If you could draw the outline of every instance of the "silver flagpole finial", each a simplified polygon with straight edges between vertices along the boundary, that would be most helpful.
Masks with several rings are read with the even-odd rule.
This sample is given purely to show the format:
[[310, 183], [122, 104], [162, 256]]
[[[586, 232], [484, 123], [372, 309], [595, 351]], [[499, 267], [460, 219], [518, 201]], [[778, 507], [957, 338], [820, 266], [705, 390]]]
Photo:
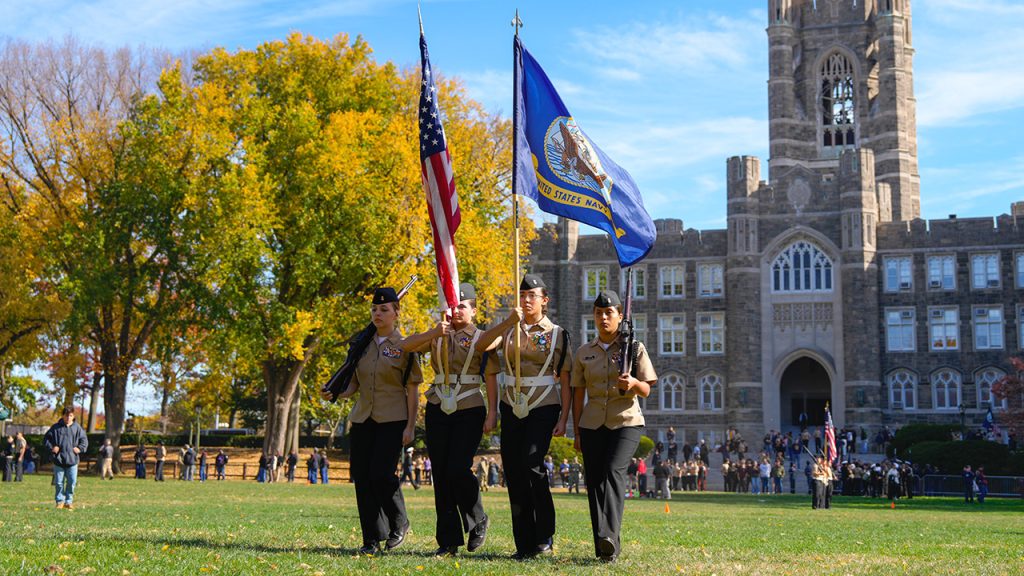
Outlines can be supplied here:
[[518, 36], [520, 28], [524, 26], [523, 22], [519, 16], [518, 10], [517, 8], [514, 19], [511, 21], [511, 25], [515, 28], [515, 32], [516, 36]]
[[422, 20], [421, 7], [419, 1], [417, 4], [417, 10], [419, 21], [419, 28], [421, 36], [425, 35], [424, 34], [423, 24]]

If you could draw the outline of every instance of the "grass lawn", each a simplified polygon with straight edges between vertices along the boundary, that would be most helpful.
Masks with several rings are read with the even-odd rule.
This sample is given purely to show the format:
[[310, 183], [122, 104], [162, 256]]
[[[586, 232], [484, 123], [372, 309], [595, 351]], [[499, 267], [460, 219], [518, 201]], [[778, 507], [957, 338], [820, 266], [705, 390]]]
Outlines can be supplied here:
[[603, 565], [594, 560], [586, 495], [555, 494], [558, 524], [553, 557], [520, 564], [507, 558], [513, 550], [507, 496], [502, 490], [484, 494], [485, 507], [493, 520], [486, 547], [452, 560], [431, 558], [435, 546], [432, 490], [404, 491], [413, 527], [405, 545], [387, 556], [374, 559], [352, 557], [361, 541], [352, 486], [260, 485], [252, 482], [196, 483], [118, 480], [102, 482], [93, 477], [81, 477], [74, 511], [55, 510], [48, 476], [29, 477], [23, 484], [0, 484], [0, 574], [293, 574], [297, 575], [438, 573], [443, 574], [861, 574], [1024, 574], [1024, 501], [991, 499], [983, 506], [967, 506], [955, 499], [923, 498], [900, 502], [895, 510], [879, 500], [837, 498], [831, 511], [812, 511], [805, 496], [762, 497], [714, 493], [676, 495], [667, 514], [664, 501], [627, 501], [622, 555], [615, 565]]

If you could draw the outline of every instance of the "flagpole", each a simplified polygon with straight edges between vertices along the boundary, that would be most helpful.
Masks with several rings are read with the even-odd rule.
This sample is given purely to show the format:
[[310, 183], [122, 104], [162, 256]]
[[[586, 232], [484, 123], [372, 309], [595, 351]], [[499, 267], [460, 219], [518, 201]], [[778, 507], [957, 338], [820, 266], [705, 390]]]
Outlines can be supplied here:
[[[518, 149], [518, 103], [520, 87], [518, 57], [514, 48], [514, 66], [513, 139], [512, 194], [514, 229], [514, 271], [513, 304], [514, 308], [518, 303], [518, 293], [521, 281], [521, 274], [519, 257], [520, 251], [519, 209], [517, 189], [518, 163], [517, 153]], [[515, 353], [514, 357], [515, 371], [515, 396], [514, 401], [518, 403], [521, 392], [521, 324], [517, 322], [514, 340]], [[515, 29], [515, 38], [518, 39], [519, 29], [523, 24], [516, 9], [515, 16], [511, 24]]]

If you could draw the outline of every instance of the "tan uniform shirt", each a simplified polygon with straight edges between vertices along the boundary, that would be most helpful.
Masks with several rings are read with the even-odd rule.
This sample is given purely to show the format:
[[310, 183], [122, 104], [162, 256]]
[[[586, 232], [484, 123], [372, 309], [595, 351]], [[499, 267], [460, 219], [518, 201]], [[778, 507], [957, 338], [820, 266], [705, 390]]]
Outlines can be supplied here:
[[[557, 342], [553, 342], [552, 333], [556, 326], [545, 315], [539, 322], [525, 331], [525, 325], [521, 324], [517, 327], [520, 331], [520, 370], [523, 377], [541, 376], [540, 371], [547, 359], [553, 345], [556, 349], [545, 374], [554, 376], [556, 384], [552, 390], [536, 407], [561, 404], [557, 370], [561, 356], [565, 355], [562, 369], [564, 373], [569, 373], [573, 364], [571, 350], [564, 350], [563, 328], [559, 328]], [[512, 395], [515, 388], [515, 333], [511, 332], [506, 335], [502, 346], [504, 363], [500, 366], [506, 371], [502, 395], [502, 400], [513, 406]], [[521, 390], [527, 394], [528, 401], [532, 402], [544, 393], [545, 387], [525, 387]]]
[[[577, 350], [572, 371], [571, 386], [575, 388], [586, 388], [587, 400], [582, 413], [579, 426], [585, 429], [596, 429], [604, 426], [610, 430], [628, 426], [641, 426], [646, 424], [635, 393], [620, 394], [616, 385], [619, 375], [619, 364], [623, 350], [622, 338], [618, 338], [605, 350], [601, 345], [599, 339], [595, 339], [583, 345]], [[649, 382], [658, 380], [656, 373], [643, 344], [638, 342], [635, 377], [640, 381]]]
[[352, 422], [361, 423], [372, 418], [375, 422], [380, 423], [408, 420], [408, 408], [406, 394], [406, 386], [418, 386], [423, 380], [422, 372], [418, 362], [414, 361], [407, 382], [403, 386], [403, 377], [410, 355], [399, 347], [402, 337], [397, 330], [378, 344], [376, 335], [358, 363], [353, 377], [358, 386], [358, 397], [350, 417]]
[[[475, 325], [471, 324], [466, 327], [448, 335], [448, 362], [449, 384], [453, 386], [463, 371], [474, 335], [480, 331]], [[466, 375], [480, 377], [480, 367], [484, 350], [478, 347], [474, 347], [472, 358], [468, 358], [469, 365]], [[458, 401], [457, 410], [484, 406], [484, 400], [482, 394], [474, 393], [463, 399]], [[435, 374], [443, 374], [440, 362], [441, 346], [440, 337], [432, 342], [431, 352], [431, 361]], [[427, 401], [432, 404], [440, 404], [440, 400], [437, 395], [435, 389], [439, 385], [435, 383], [429, 388], [425, 394]], [[467, 384], [462, 382], [461, 393], [480, 388], [482, 383]], [[498, 364], [496, 355], [492, 354], [488, 361], [489, 366]]]

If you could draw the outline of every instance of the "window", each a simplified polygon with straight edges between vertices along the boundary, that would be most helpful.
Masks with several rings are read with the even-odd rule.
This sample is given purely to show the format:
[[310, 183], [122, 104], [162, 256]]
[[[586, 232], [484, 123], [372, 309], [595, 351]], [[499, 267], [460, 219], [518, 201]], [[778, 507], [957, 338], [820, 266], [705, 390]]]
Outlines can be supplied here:
[[1024, 288], [1024, 252], [1016, 254], [1015, 258], [1016, 262], [1016, 288]]
[[702, 264], [698, 266], [698, 292], [700, 297], [721, 297], [723, 294], [723, 272], [724, 268], [722, 264]]
[[932, 378], [933, 388], [933, 405], [936, 410], [957, 410], [961, 401], [961, 378], [959, 373], [952, 370], [945, 369], [935, 373]]
[[856, 121], [855, 104], [855, 83], [852, 63], [842, 54], [837, 52], [828, 56], [824, 61], [820, 72], [822, 141], [824, 147], [855, 146], [855, 125]]
[[912, 352], [916, 350], [915, 331], [915, 310], [911, 308], [902, 308], [898, 309], [886, 309], [885, 313], [886, 321], [886, 333], [887, 351], [892, 352]]
[[683, 379], [679, 374], [670, 373], [661, 378], [659, 382], [659, 387], [661, 391], [661, 408], [665, 410], [683, 411], [684, 407], [684, 390], [685, 384]]
[[[646, 295], [646, 274], [643, 268], [633, 270], [633, 298], [640, 300], [645, 299]], [[620, 293], [624, 298], [626, 294], [626, 285], [627, 275], [624, 270], [620, 275]]]
[[931, 307], [929, 311], [929, 328], [930, 348], [935, 351], [946, 350], [959, 350], [958, 309], [955, 307]]
[[716, 374], [709, 374], [701, 377], [699, 386], [700, 392], [700, 406], [701, 410], [709, 410], [718, 411], [723, 409], [723, 404], [724, 388], [722, 382], [722, 378]]
[[685, 315], [659, 315], [659, 348], [661, 355], [681, 355], [685, 354], [685, 334], [686, 330]]
[[889, 375], [890, 409], [900, 409], [909, 410], [916, 409], [916, 391], [917, 379], [915, 374], [907, 370], [897, 370]]
[[971, 267], [972, 289], [977, 289], [996, 288], [1000, 287], [999, 262], [999, 256], [995, 253], [989, 254], [976, 254], [971, 256]]
[[884, 259], [885, 276], [884, 277], [884, 291], [889, 292], [908, 291], [912, 289], [912, 257], [908, 256], [901, 256], [899, 257], [888, 257]]
[[606, 267], [588, 267], [584, 269], [583, 294], [584, 299], [592, 301], [597, 298], [599, 292], [608, 288], [608, 271]]
[[664, 266], [659, 269], [661, 289], [661, 296], [667, 298], [684, 298], [684, 267], [676, 265], [674, 266]]
[[584, 316], [582, 319], [582, 342], [585, 343], [592, 341], [597, 335], [596, 323], [593, 316]]
[[721, 312], [713, 313], [698, 313], [697, 319], [698, 353], [701, 355], [718, 355], [724, 353], [724, 326], [725, 314]]
[[1018, 306], [1017, 313], [1018, 320], [1017, 324], [1018, 326], [1018, 348], [1024, 350], [1024, 306]]
[[777, 256], [772, 265], [772, 280], [773, 292], [801, 292], [810, 291], [831, 292], [833, 288], [833, 268], [832, 261], [814, 245], [804, 241], [798, 241], [784, 250]]
[[[645, 314], [633, 314], [633, 324], [635, 336], [636, 339], [647, 347], [647, 318]], [[649, 347], [647, 352], [650, 353]]]
[[993, 368], [989, 368], [981, 371], [976, 375], [975, 381], [977, 385], [978, 397], [978, 404], [979, 408], [984, 408], [1005, 409], [1007, 404], [1005, 399], [1000, 400], [992, 395], [992, 386], [1005, 377], [1005, 373], [1000, 370]]
[[1003, 327], [1003, 312], [1001, 306], [992, 306], [990, 307], [974, 307], [973, 312], [973, 319], [975, 346], [975, 350], [999, 350], [1004, 348]]
[[954, 255], [943, 255], [941, 256], [931, 256], [927, 257], [927, 264], [928, 286], [929, 290], [955, 290], [956, 286], [955, 274], [956, 272], [956, 260]]

